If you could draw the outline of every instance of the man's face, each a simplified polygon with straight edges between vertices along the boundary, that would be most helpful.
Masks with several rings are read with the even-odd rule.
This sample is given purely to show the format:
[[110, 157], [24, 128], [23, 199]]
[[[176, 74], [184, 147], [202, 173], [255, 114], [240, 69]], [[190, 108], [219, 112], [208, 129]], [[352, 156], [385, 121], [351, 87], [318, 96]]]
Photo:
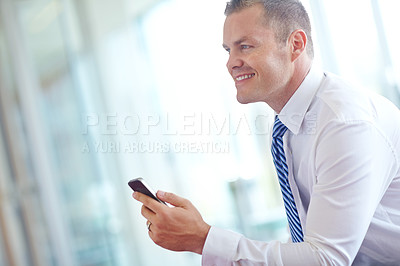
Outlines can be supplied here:
[[233, 78], [237, 89], [237, 100], [241, 103], [247, 103], [263, 101], [269, 104], [277, 102], [283, 94], [292, 74], [291, 67], [290, 53], [287, 45], [278, 44], [275, 40], [273, 30], [268, 28], [263, 21], [264, 12], [262, 4], [257, 4], [253, 6], [231, 14], [227, 17], [224, 25], [223, 38], [223, 46], [229, 53], [229, 59], [227, 63], [227, 67], [229, 72]]

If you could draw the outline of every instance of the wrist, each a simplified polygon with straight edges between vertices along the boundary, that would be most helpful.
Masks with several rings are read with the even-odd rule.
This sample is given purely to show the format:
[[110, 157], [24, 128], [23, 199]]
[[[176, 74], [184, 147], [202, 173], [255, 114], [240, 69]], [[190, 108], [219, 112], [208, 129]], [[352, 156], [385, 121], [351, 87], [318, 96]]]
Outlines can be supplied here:
[[202, 255], [202, 254], [207, 237], [210, 230], [211, 226], [206, 223], [205, 222], [200, 231], [199, 238], [199, 246], [193, 251], [196, 253], [200, 255]]

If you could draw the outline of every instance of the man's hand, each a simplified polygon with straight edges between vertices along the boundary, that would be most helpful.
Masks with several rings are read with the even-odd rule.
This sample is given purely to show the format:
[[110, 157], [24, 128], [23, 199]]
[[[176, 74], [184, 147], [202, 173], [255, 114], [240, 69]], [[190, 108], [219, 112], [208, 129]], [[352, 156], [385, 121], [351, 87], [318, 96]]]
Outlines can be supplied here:
[[203, 247], [210, 228], [208, 224], [204, 222], [199, 212], [198, 211], [189, 200], [182, 198], [172, 193], [157, 191], [157, 197], [161, 200], [175, 206], [171, 208], [154, 200], [143, 194], [136, 192], [133, 193], [133, 197], [137, 200], [143, 203], [141, 213], [151, 224], [149, 227], [149, 236], [156, 244], [164, 248], [174, 251], [189, 251], [202, 254]]

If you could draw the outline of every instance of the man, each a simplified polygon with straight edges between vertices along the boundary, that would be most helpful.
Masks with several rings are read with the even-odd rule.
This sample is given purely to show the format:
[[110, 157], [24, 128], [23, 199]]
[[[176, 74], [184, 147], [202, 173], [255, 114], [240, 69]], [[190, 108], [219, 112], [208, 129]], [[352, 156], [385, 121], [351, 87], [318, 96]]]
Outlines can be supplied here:
[[312, 66], [313, 52], [308, 15], [298, 0], [232, 0], [227, 4], [222, 46], [230, 53], [227, 68], [234, 80], [237, 90], [237, 98], [240, 103], [266, 102], [277, 114], [273, 135], [272, 149], [287, 213], [292, 241], [288, 243], [252, 241], [239, 234], [210, 226], [204, 222], [199, 213], [190, 202], [171, 193], [157, 192], [159, 198], [172, 204], [176, 208], [169, 208], [141, 194], [134, 193], [134, 198], [143, 203], [142, 214], [148, 221], [149, 234], [155, 243], [167, 249], [178, 251], [190, 251], [202, 254], [202, 265], [400, 265], [400, 114], [397, 108], [383, 97], [368, 94], [353, 87], [332, 74], [324, 73]]

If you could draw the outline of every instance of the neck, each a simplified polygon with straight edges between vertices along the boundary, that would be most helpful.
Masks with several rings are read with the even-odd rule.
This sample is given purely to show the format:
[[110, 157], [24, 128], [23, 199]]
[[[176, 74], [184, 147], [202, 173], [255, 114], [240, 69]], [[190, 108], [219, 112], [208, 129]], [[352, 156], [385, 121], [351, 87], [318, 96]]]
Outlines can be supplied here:
[[311, 68], [312, 60], [307, 57], [301, 59], [294, 63], [294, 67], [291, 79], [289, 81], [286, 86], [286, 88], [282, 90], [282, 94], [278, 97], [278, 101], [270, 106], [278, 115], [283, 108], [297, 90], [308, 74]]

